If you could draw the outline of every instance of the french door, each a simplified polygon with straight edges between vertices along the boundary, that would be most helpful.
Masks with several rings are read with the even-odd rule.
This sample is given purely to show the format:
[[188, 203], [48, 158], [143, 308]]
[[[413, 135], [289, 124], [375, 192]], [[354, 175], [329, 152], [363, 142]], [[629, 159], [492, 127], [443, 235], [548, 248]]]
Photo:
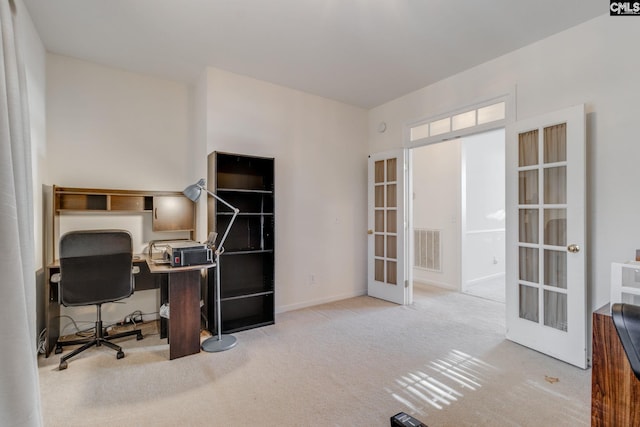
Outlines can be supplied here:
[[584, 105], [567, 109], [520, 121], [507, 126], [506, 164], [507, 247], [506, 254], [506, 319], [508, 339], [582, 368], [587, 368], [587, 320], [585, 274], [585, 123]]
[[384, 153], [378, 153], [370, 156], [368, 163], [368, 295], [399, 304], [407, 304], [411, 302], [411, 289], [408, 282], [408, 273], [405, 261], [408, 250], [406, 243], [406, 199], [407, 171], [406, 164], [408, 156], [407, 150], [400, 149]]

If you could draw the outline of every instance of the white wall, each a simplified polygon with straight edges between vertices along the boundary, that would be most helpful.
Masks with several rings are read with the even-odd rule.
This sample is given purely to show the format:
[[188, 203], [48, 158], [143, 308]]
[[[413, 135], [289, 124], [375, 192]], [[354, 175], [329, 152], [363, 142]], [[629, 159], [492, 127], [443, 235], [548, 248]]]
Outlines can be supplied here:
[[[211, 68], [208, 72], [207, 140], [208, 152], [221, 151], [275, 158], [275, 311], [284, 311], [366, 293], [367, 210], [366, 197], [367, 163], [367, 111], [305, 93]], [[315, 275], [315, 284], [310, 283], [310, 275]]]
[[505, 275], [505, 129], [500, 129], [473, 135], [461, 139], [462, 193], [462, 217], [461, 221], [462, 245], [461, 287], [464, 291], [466, 286], [490, 278]]
[[181, 190], [189, 183], [193, 165], [192, 160], [194, 144], [190, 114], [191, 104], [189, 89], [185, 84], [125, 71], [55, 54], [47, 54], [47, 157], [49, 168], [47, 182], [61, 186], [99, 188], [159, 190]]
[[418, 229], [433, 229], [441, 231], [442, 258], [442, 272], [437, 272], [414, 268], [414, 282], [426, 283], [452, 289], [459, 289], [460, 279], [460, 186], [461, 182], [460, 155], [461, 145], [459, 139], [412, 149], [413, 195], [413, 228]]
[[[369, 117], [369, 147], [372, 152], [401, 147], [403, 125], [409, 121], [447, 111], [504, 93], [517, 87], [517, 117], [523, 118], [581, 103], [587, 103], [588, 223], [589, 240], [587, 246], [588, 284], [591, 291], [590, 308], [595, 309], [609, 300], [610, 262], [630, 260], [640, 246], [640, 228], [638, 221], [640, 198], [635, 197], [640, 176], [638, 164], [640, 157], [638, 106], [640, 87], [632, 82], [640, 69], [640, 55], [633, 54], [632, 41], [640, 39], [640, 27], [635, 20], [603, 16], [429, 86], [371, 110]], [[388, 124], [387, 132], [381, 134], [374, 130], [381, 120]]]
[[[366, 111], [326, 99], [214, 69], [208, 69], [193, 89], [179, 83], [124, 71], [50, 53], [47, 58], [48, 183], [62, 186], [162, 190], [180, 190], [200, 177], [206, 177], [206, 155], [214, 150], [253, 155], [275, 157], [276, 273], [276, 311], [283, 311], [366, 293]], [[130, 216], [65, 215], [60, 218], [60, 230], [117, 225], [130, 230], [136, 235], [149, 236], [149, 220], [143, 214]], [[158, 299], [153, 291], [143, 291], [105, 315], [105, 321], [116, 320], [136, 309], [152, 311]], [[206, 214], [203, 203], [198, 204], [199, 238], [206, 234]], [[93, 313], [82, 315], [74, 307], [74, 319], [92, 319]], [[136, 249], [151, 239], [134, 240]], [[310, 274], [315, 276], [315, 284], [310, 284]]]
[[[195, 107], [192, 93], [187, 85], [146, 75], [129, 72], [55, 54], [47, 54], [47, 90], [46, 95], [47, 135], [46, 159], [48, 172], [45, 184], [74, 187], [180, 191], [195, 180], [194, 176], [205, 176], [206, 161], [201, 164], [202, 171], [197, 170], [198, 153], [204, 153], [204, 141], [197, 141], [192, 114]], [[151, 213], [132, 215], [67, 214], [59, 216], [60, 236], [69, 230], [99, 228], [123, 228], [133, 233], [134, 251], [141, 252], [150, 240], [184, 237], [183, 233], [154, 233], [151, 229]], [[157, 311], [159, 293], [156, 289], [137, 293], [121, 303], [105, 305], [102, 318], [107, 323], [120, 320], [126, 315], [136, 310], [152, 313]], [[78, 321], [95, 322], [95, 309], [91, 307], [61, 308], [61, 314], [71, 316]], [[69, 320], [60, 322], [64, 333], [72, 333]]]

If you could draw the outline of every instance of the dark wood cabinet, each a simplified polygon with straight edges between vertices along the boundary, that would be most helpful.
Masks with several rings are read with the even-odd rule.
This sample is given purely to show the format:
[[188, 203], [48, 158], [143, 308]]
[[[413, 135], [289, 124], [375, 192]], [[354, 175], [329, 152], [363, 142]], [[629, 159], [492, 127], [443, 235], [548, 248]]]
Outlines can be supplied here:
[[180, 192], [169, 192], [79, 188], [59, 187], [53, 186], [55, 215], [66, 213], [94, 212], [99, 213], [138, 212], [153, 212], [152, 225], [153, 231], [195, 231], [195, 208], [193, 203]]
[[608, 304], [593, 313], [592, 360], [591, 426], [595, 427], [622, 426], [640, 426], [640, 381], [635, 377], [614, 325], [610, 312], [610, 307]]
[[[229, 333], [274, 323], [274, 234], [275, 230], [274, 205], [274, 159], [218, 152], [213, 152], [208, 159], [208, 189], [240, 210], [224, 244], [225, 250], [220, 259], [220, 292], [222, 332]], [[231, 220], [233, 214], [227, 206], [209, 197], [209, 231], [219, 232], [219, 239]], [[214, 286], [215, 275], [209, 274], [208, 311], [210, 319], [215, 319], [215, 299]], [[217, 326], [210, 320], [210, 330], [217, 333]]]
[[194, 229], [194, 213], [195, 215], [194, 203], [183, 195], [173, 196], [163, 195], [165, 196], [153, 196], [153, 219], [152, 223], [153, 231], [181, 231]]

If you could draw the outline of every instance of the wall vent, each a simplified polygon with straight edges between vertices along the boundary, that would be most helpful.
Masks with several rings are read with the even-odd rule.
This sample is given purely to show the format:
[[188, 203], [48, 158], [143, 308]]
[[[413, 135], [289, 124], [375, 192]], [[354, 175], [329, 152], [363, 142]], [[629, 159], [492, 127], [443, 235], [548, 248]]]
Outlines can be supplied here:
[[441, 259], [442, 259], [440, 230], [426, 229], [414, 229], [414, 267], [431, 271], [440, 272], [442, 271]]

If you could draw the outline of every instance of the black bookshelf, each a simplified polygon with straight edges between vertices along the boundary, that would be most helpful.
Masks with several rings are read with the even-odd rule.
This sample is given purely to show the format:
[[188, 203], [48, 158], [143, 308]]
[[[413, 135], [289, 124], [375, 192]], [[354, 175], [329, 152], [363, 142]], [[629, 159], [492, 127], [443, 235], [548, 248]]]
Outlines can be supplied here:
[[[275, 226], [274, 209], [274, 159], [218, 152], [209, 154], [208, 163], [208, 188], [220, 197], [240, 210], [224, 244], [225, 251], [220, 258], [220, 292], [222, 333], [226, 334], [267, 325], [274, 323], [274, 233]], [[217, 231], [220, 238], [232, 217], [232, 212], [220, 202], [209, 198], [209, 231]], [[215, 274], [208, 274], [207, 311], [211, 333], [217, 333], [215, 294]]]

